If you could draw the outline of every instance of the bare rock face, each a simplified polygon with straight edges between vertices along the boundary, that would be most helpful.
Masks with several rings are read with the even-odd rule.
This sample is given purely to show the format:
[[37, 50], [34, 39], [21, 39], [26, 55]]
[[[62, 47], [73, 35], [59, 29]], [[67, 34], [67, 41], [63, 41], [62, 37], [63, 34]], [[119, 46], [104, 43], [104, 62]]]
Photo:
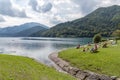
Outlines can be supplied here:
[[81, 70], [77, 68], [73, 67], [70, 65], [69, 64], [69, 63], [57, 57], [59, 55], [56, 53], [54, 54], [52, 54], [49, 56], [51, 60], [63, 70], [73, 76], [79, 79], [80, 80], [120, 80], [120, 78], [115, 77], [117, 76], [111, 76], [110, 78], [110, 76], [98, 74], [90, 71]]

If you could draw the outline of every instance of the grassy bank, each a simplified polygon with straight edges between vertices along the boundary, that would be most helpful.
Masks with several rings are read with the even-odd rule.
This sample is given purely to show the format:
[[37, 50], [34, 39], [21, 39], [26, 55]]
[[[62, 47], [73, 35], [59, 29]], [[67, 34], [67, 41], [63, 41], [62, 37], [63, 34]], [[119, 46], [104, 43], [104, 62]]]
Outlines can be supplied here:
[[75, 80], [74, 78], [68, 75], [61, 73], [58, 72], [53, 69], [46, 66], [35, 61], [35, 60], [28, 58], [19, 56], [15, 56], [7, 55], [0, 54], [0, 80]]
[[69, 62], [70, 62], [70, 64], [84, 70], [88, 70], [93, 71], [99, 73], [110, 75], [112, 75], [119, 76], [120, 78], [120, 67], [119, 69], [120, 65], [120, 42], [119, 40], [117, 45], [108, 45], [108, 48], [99, 48], [98, 51], [100, 52], [96, 53], [90, 53], [90, 51], [85, 52], [81, 51], [84, 49], [76, 49], [74, 48], [62, 51], [61, 53], [60, 51], [59, 57], [60, 57]]

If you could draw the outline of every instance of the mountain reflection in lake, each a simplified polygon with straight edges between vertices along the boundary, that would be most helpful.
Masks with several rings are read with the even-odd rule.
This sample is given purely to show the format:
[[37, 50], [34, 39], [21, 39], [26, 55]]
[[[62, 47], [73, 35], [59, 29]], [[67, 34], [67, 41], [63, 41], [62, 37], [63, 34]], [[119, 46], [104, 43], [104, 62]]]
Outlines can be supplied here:
[[87, 42], [91, 42], [93, 40], [90, 38], [49, 38], [33, 37], [28, 37], [26, 38], [0, 38], [0, 53], [3, 54], [19, 55], [30, 57], [35, 59], [39, 61], [48, 65], [51, 65], [52, 63], [52, 62], [48, 57], [49, 54], [58, 50], [62, 50], [60, 49], [74, 47], [79, 44], [83, 45], [89, 43]]

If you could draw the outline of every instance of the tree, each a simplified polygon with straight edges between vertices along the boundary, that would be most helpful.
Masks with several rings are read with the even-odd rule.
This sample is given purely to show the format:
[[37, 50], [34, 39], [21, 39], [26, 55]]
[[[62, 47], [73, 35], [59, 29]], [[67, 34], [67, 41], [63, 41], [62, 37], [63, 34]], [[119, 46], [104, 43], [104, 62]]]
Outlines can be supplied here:
[[116, 37], [120, 38], [120, 30], [117, 30], [113, 32], [112, 35]]
[[100, 34], [96, 34], [95, 36], [94, 34], [93, 41], [95, 43], [99, 43], [100, 42], [102, 37], [101, 36]]

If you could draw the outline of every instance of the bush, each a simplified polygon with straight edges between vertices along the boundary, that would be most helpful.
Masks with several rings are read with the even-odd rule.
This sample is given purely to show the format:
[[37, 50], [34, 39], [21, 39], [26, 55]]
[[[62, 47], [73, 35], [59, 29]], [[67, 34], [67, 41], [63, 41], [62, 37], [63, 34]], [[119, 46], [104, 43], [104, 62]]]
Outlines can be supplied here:
[[102, 37], [101, 42], [104, 42], [108, 40], [104, 38], [103, 38]]
[[93, 42], [95, 43], [99, 43], [100, 42], [102, 37], [101, 36], [100, 34], [96, 34], [93, 38]]
[[116, 38], [120, 38], [120, 30], [117, 30], [113, 32], [112, 35], [113, 36], [118, 37]]
[[120, 40], [120, 38], [116, 38], [116, 40]]

